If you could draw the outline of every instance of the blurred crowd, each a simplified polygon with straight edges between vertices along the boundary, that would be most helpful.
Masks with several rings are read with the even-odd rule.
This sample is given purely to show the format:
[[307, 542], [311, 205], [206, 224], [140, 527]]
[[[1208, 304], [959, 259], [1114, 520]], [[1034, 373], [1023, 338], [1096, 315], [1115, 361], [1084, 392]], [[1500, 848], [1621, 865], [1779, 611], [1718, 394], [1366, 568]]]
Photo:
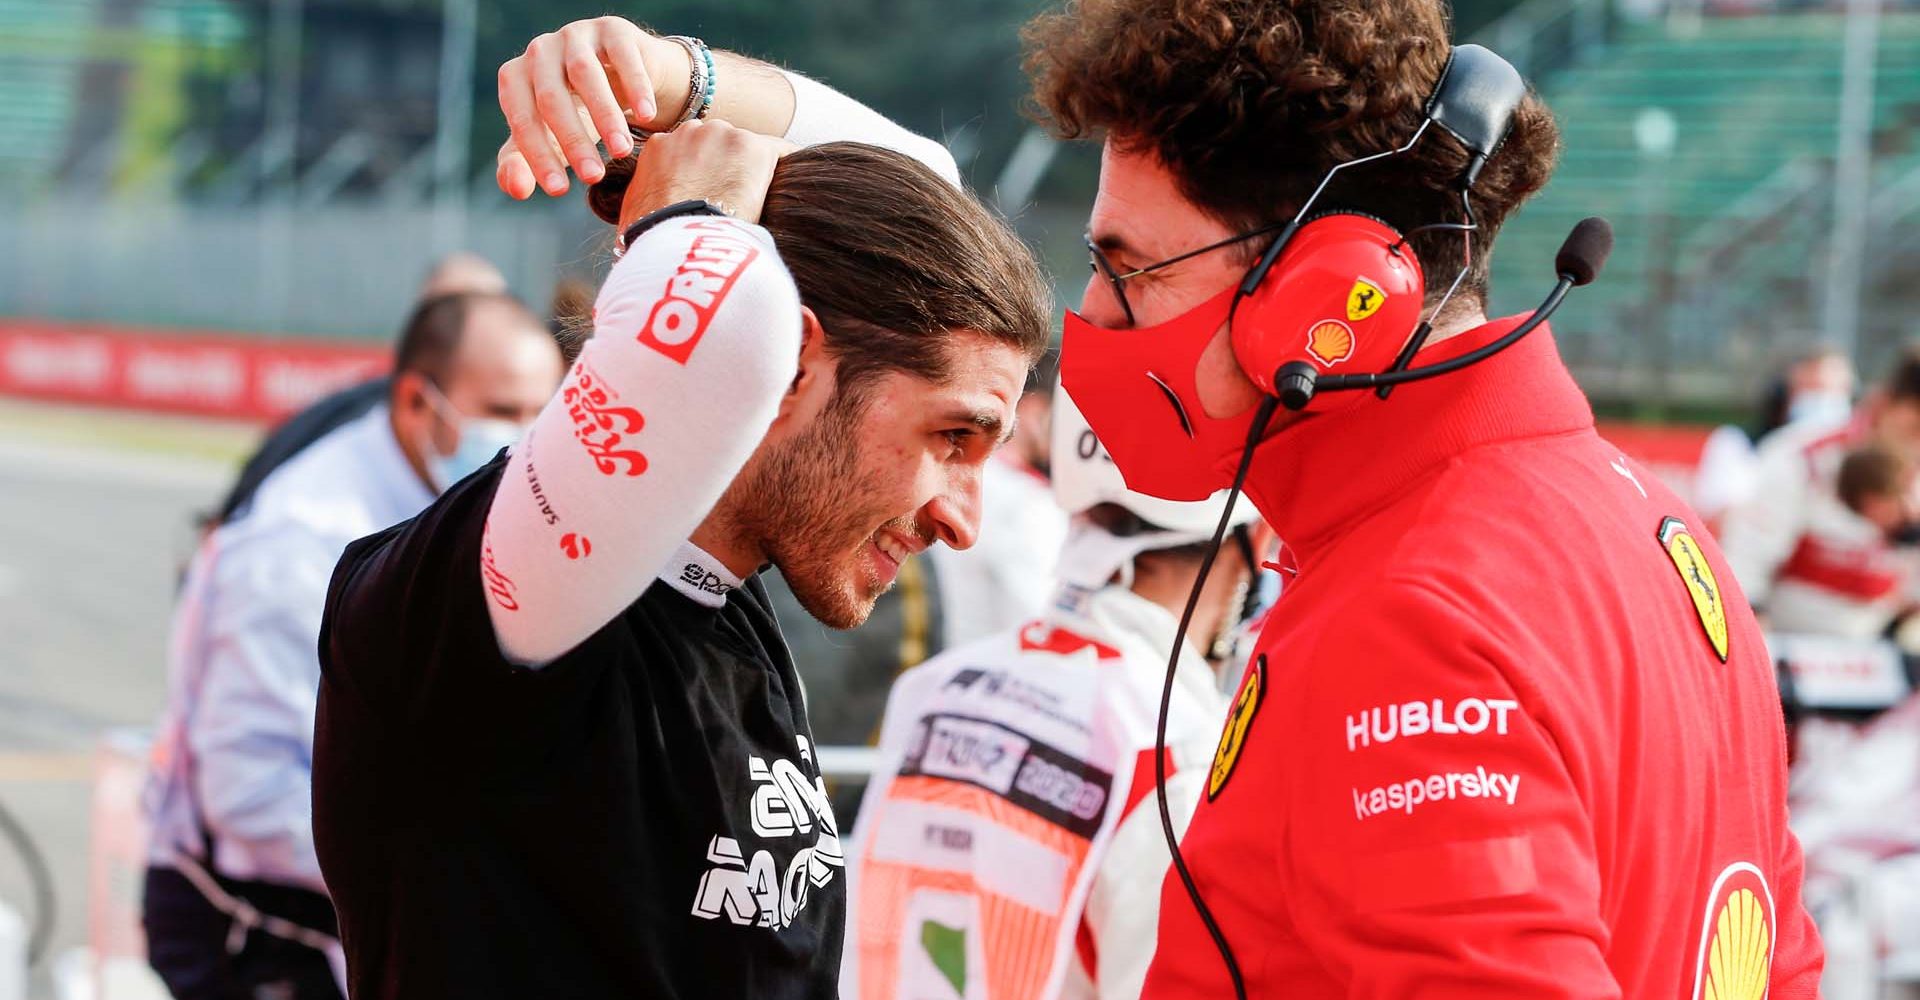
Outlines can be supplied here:
[[1862, 390], [1850, 358], [1834, 349], [1816, 348], [1789, 360], [1763, 388], [1749, 424], [1720, 426], [1707, 439], [1696, 478], [1694, 502], [1715, 527], [1740, 586], [1763, 620], [1777, 664], [1790, 731], [1792, 819], [1808, 856], [1807, 900], [1822, 924], [1829, 955], [1829, 996], [1877, 996], [1876, 964], [1910, 972], [1920, 941], [1910, 930], [1920, 915], [1920, 700], [1915, 699], [1915, 657], [1920, 651], [1920, 349], [1909, 348]]

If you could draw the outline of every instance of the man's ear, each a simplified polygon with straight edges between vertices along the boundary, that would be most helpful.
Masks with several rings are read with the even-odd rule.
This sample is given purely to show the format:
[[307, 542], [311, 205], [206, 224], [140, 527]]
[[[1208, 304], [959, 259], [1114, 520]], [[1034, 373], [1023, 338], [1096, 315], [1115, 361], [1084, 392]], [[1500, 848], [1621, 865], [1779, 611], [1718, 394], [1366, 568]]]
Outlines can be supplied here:
[[816, 314], [810, 307], [801, 306], [802, 340], [795, 379], [789, 390], [789, 396], [800, 394], [810, 379], [815, 379], [824, 373], [821, 366], [827, 362], [825, 351], [825, 331]]
[[431, 404], [426, 398], [423, 385], [425, 379], [420, 371], [409, 371], [397, 372], [392, 378], [388, 402], [390, 410], [397, 415], [412, 417], [430, 416]]
[[817, 316], [809, 307], [801, 306], [802, 338], [795, 377], [781, 403], [780, 409], [775, 419], [775, 427], [819, 410], [833, 391], [836, 365], [826, 346], [826, 334]]
[[425, 394], [426, 377], [419, 371], [401, 371], [393, 376], [388, 398], [389, 418], [402, 450], [424, 478], [426, 474], [422, 455], [418, 454], [423, 447], [438, 447], [442, 431], [431, 404]]

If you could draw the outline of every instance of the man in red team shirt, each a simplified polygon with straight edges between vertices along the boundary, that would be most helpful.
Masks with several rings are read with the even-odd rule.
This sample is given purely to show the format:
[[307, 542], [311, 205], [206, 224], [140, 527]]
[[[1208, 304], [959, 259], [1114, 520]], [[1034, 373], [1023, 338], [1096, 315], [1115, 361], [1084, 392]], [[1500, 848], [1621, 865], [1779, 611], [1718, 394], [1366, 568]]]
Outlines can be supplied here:
[[[1773, 673], [1752, 614], [1715, 546], [1686, 505], [1594, 432], [1590, 409], [1543, 328], [1504, 352], [1453, 374], [1280, 415], [1254, 454], [1246, 491], [1298, 560], [1242, 683], [1182, 850], [1251, 997], [1808, 997], [1816, 994], [1821, 948], [1801, 901], [1802, 855], [1786, 824], [1784, 738]], [[1095, 264], [1080, 314], [1068, 316], [1062, 377], [1135, 490], [1179, 496], [1229, 483], [1262, 396], [1236, 354], [1234, 288], [1332, 165], [1401, 146], [1417, 130], [1452, 50], [1438, 0], [1082, 0], [1028, 28], [1037, 99], [1063, 135], [1105, 139], [1101, 185], [1088, 230]], [[1465, 279], [1412, 363], [1426, 366], [1490, 343], [1519, 322], [1484, 317], [1488, 251], [1501, 222], [1549, 177], [1558, 135], [1546, 108], [1529, 96], [1483, 169], [1440, 129], [1410, 151], [1336, 176], [1314, 208], [1366, 212], [1403, 233], [1425, 224], [1463, 221], [1457, 179], [1469, 176], [1478, 226], [1469, 256], [1457, 229], [1410, 235], [1424, 273], [1398, 294], [1435, 304], [1464, 267]], [[1166, 879], [1158, 952], [1144, 992], [1152, 1000], [1234, 996], [1228, 967], [1179, 879]], [[1349, 355], [1393, 359], [1413, 328], [1367, 326], [1385, 277], [1359, 273], [1345, 315], [1296, 331], [1323, 374], [1374, 371]]]

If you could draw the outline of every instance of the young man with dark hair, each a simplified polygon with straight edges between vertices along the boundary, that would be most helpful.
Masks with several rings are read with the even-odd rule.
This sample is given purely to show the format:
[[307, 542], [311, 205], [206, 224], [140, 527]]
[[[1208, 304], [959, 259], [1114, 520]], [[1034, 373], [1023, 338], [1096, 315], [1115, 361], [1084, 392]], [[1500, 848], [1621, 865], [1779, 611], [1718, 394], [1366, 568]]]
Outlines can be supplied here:
[[[1697, 518], [1653, 477], [1596, 435], [1588, 405], [1543, 331], [1456, 373], [1278, 415], [1252, 453], [1246, 492], [1298, 561], [1243, 677], [1183, 848], [1194, 891], [1170, 874], [1146, 997], [1648, 997], [1815, 994], [1821, 950], [1800, 898], [1802, 860], [1785, 815], [1785, 749], [1771, 663], [1752, 615]], [[1233, 325], [1263, 323], [1259, 310], [1234, 314], [1249, 268], [1335, 164], [1400, 148], [1415, 135], [1453, 51], [1439, 0], [1080, 0], [1029, 29], [1037, 99], [1063, 134], [1104, 139], [1103, 172], [1088, 231], [1094, 273], [1064, 335], [1063, 379], [1135, 490], [1187, 497], [1232, 481], [1264, 394], [1234, 352]], [[1425, 311], [1436, 307], [1463, 265], [1467, 275], [1412, 363], [1426, 365], [1493, 343], [1521, 320], [1485, 318], [1485, 265], [1501, 222], [1549, 177], [1557, 137], [1547, 109], [1529, 96], [1471, 188], [1476, 233], [1417, 226], [1467, 222], [1458, 193], [1471, 153], [1437, 128], [1409, 151], [1336, 174], [1315, 209], [1367, 213], [1405, 234], [1424, 267]], [[1335, 293], [1364, 313], [1367, 274], [1340, 273]], [[1323, 372], [1342, 362], [1351, 343], [1330, 342], [1315, 358]], [[1307, 323], [1267, 334], [1318, 347]], [[1413, 322], [1388, 332], [1387, 359], [1411, 336]]]
[[[521, 145], [503, 155], [502, 185], [524, 195], [564, 149], [613, 206], [625, 249], [597, 297], [594, 333], [553, 400], [509, 451], [408, 524], [356, 543], [340, 562], [321, 639], [324, 667], [314, 786], [317, 844], [339, 914], [355, 998], [704, 997], [834, 998], [845, 908], [844, 859], [795, 672], [755, 574], [774, 564], [812, 615], [838, 628], [859, 625], [906, 558], [937, 542], [966, 548], [978, 534], [980, 469], [1009, 430], [1024, 374], [1045, 343], [1050, 309], [1034, 261], [1006, 227], [951, 183], [951, 157], [815, 83], [606, 17], [545, 36], [501, 70], [503, 105]], [[575, 95], [607, 131], [617, 167], [575, 147]], [[845, 141], [799, 148], [748, 129], [799, 141], [860, 136], [928, 158]], [[626, 113], [653, 135], [630, 161]]]

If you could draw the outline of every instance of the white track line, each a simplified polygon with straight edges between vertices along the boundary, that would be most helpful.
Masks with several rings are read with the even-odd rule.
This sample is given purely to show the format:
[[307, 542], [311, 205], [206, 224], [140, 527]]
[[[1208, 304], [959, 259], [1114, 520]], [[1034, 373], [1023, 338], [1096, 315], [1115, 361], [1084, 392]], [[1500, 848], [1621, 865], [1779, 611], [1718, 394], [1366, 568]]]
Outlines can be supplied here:
[[230, 483], [236, 471], [236, 465], [207, 458], [171, 456], [85, 444], [27, 442], [16, 439], [0, 441], [0, 477], [15, 477], [54, 482], [137, 484], [216, 491]]

